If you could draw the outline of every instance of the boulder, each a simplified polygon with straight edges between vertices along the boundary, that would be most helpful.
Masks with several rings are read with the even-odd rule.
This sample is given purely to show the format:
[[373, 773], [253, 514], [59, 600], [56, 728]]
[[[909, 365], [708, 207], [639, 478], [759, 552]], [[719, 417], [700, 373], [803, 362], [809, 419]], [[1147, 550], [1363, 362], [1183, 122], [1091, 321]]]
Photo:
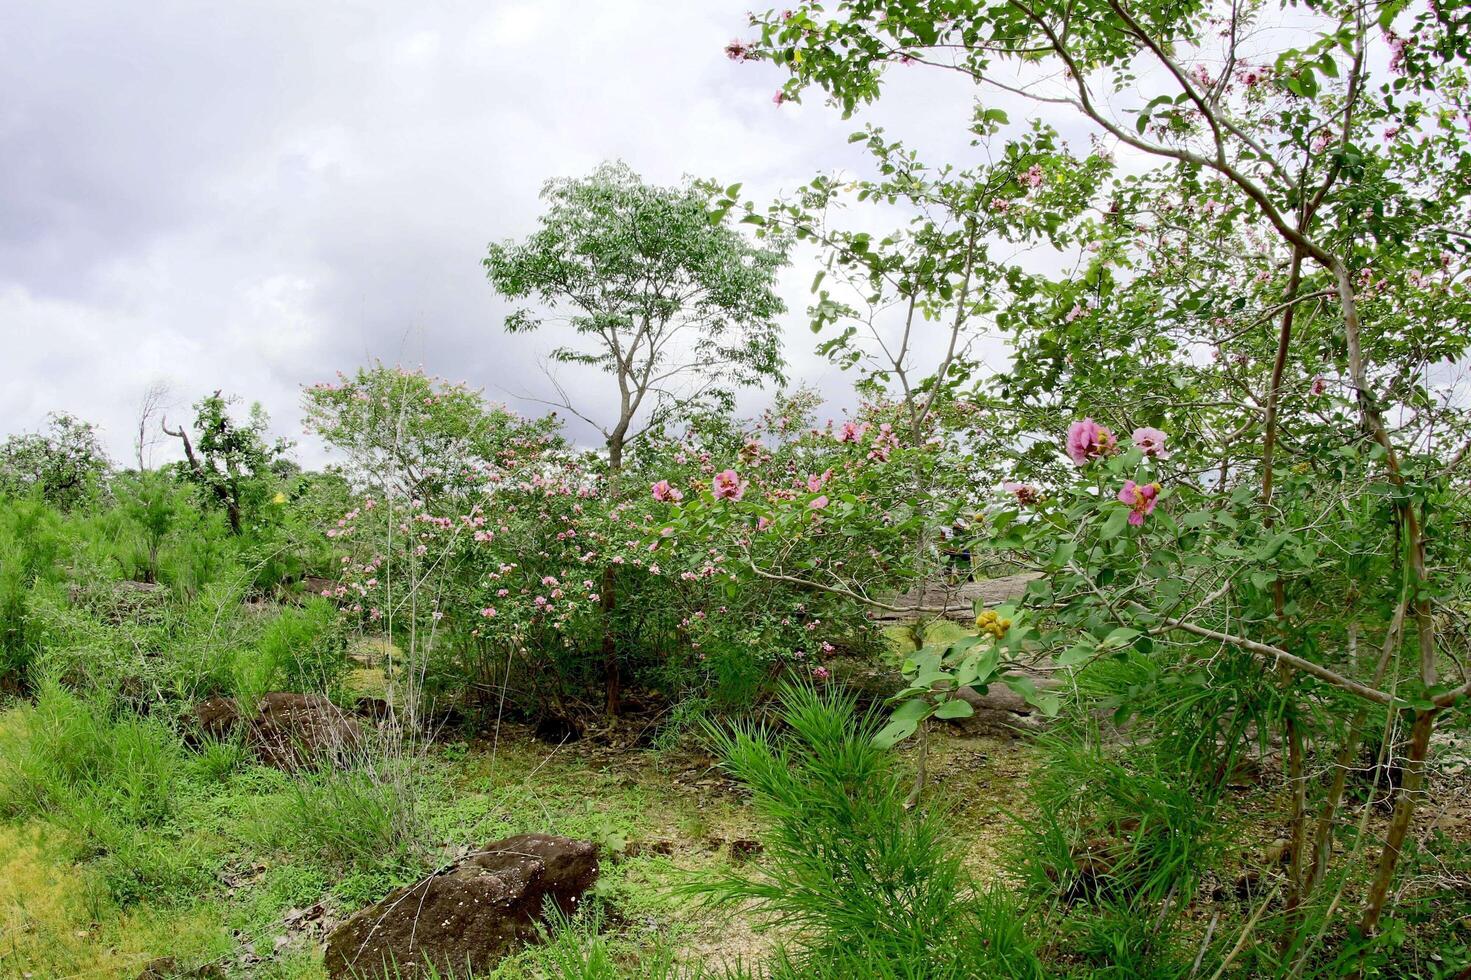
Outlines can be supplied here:
[[597, 877], [599, 869], [596, 844], [557, 836], [530, 834], [497, 841], [455, 863], [446, 870], [395, 891], [375, 905], [358, 912], [336, 929], [328, 939], [324, 964], [330, 978], [422, 976], [421, 968], [432, 967], [444, 974], [487, 973], [519, 943], [536, 939], [548, 897], [562, 912], [570, 914]]
[[[955, 696], [969, 703], [974, 710], [970, 716], [952, 721], [951, 726], [966, 735], [1012, 738], [1027, 734], [1034, 734], [1048, 727], [1053, 721], [1002, 682], [990, 684], [984, 694], [970, 687], [959, 688]], [[1027, 674], [1040, 691], [1057, 685], [1055, 679], [1038, 674]]]
[[218, 696], [207, 699], [196, 704], [192, 710], [193, 720], [198, 733], [213, 739], [223, 739], [232, 733], [240, 721], [240, 710], [237, 702], [231, 697]]
[[288, 770], [325, 763], [341, 764], [349, 761], [366, 743], [368, 731], [360, 721], [321, 695], [272, 692], [261, 697], [255, 715], [244, 718], [236, 701], [228, 697], [212, 697], [196, 704], [191, 712], [194, 723], [191, 741], [206, 737], [220, 739], [230, 736], [243, 724], [246, 745], [262, 763]]
[[326, 698], [319, 695], [274, 692], [263, 695], [259, 702], [257, 714], [250, 724], [247, 742], [264, 764], [287, 770], [323, 763], [343, 764], [367, 742], [367, 732], [362, 723]]
[[356, 716], [368, 719], [376, 723], [393, 721], [395, 713], [391, 704], [383, 698], [368, 696], [360, 696], [354, 701], [353, 712]]

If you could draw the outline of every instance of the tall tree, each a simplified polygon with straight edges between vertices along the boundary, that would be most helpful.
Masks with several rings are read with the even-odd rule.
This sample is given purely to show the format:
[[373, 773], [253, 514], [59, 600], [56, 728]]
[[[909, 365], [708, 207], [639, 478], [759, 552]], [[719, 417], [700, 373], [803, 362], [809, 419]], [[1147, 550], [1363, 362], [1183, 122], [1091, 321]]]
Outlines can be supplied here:
[[[550, 356], [556, 362], [597, 367], [613, 379], [618, 408], [605, 419], [594, 419], [588, 406], [578, 406], [555, 380], [559, 404], [600, 431], [608, 448], [607, 493], [614, 504], [622, 493], [621, 478], [625, 451], [659, 416], [701, 397], [730, 398], [734, 388], [781, 378], [780, 332], [776, 319], [786, 309], [775, 289], [777, 273], [787, 262], [787, 239], [774, 235], [754, 244], [711, 208], [719, 190], [694, 180], [672, 188], [648, 185], [624, 163], [607, 163], [585, 177], [548, 181], [542, 193], [547, 206], [536, 231], [523, 241], [493, 244], [484, 263], [489, 281], [505, 298], [537, 301], [542, 312], [524, 306], [506, 318], [510, 333], [538, 330], [547, 314], [564, 314], [580, 342], [557, 347]], [[612, 624], [617, 587], [612, 564], [605, 567], [601, 588], [608, 711], [617, 714], [620, 697], [618, 659]]]
[[[1204, 528], [1226, 507], [1238, 510], [1211, 561], [1202, 564], [1203, 540], [1180, 553], [1155, 548], [1129, 575], [1119, 575], [1118, 556], [1144, 554], [1123, 546], [1100, 558], [1072, 536], [1082, 514], [1107, 512], [1104, 540], [1148, 524], [1161, 483], [1128, 481], [1101, 509], [1085, 498], [1051, 530], [1043, 520], [1025, 527], [1049, 548], [1055, 593], [1086, 617], [1103, 601], [1125, 633], [1212, 644], [1263, 664], [1241, 675], [1286, 699], [1280, 716], [1292, 795], [1285, 905], [1290, 919], [1321, 879], [1343, 793], [1341, 780], [1326, 794], [1310, 848], [1308, 818], [1312, 715], [1331, 699], [1357, 698], [1344, 734], [1338, 759], [1352, 759], [1368, 706], [1410, 709], [1413, 719], [1400, 792], [1358, 923], [1366, 933], [1378, 928], [1420, 793], [1434, 725], [1471, 693], [1471, 677], [1455, 661], [1442, 612], [1466, 557], [1452, 517], [1465, 502], [1468, 417], [1463, 398], [1440, 384], [1467, 356], [1466, 228], [1471, 201], [1471, 158], [1464, 135], [1471, 99], [1465, 67], [1471, 53], [1465, 5], [1327, 0], [1304, 5], [1130, 0], [983, 0], [979, 2], [845, 0], [753, 17], [760, 39], [732, 48], [744, 58], [769, 58], [792, 73], [779, 102], [817, 86], [847, 113], [879, 96], [889, 65], [931, 65], [976, 83], [979, 122], [993, 100], [1031, 99], [1053, 119], [1065, 110], [1090, 128], [1100, 150], [1121, 149], [1137, 174], [1120, 174], [1096, 207], [1086, 268], [1070, 282], [1035, 282], [1009, 312], [1018, 355], [1001, 393], [1065, 415], [1093, 412], [1116, 426], [1136, 425], [1133, 450], [1118, 456], [1110, 428], [1079, 418], [1067, 445], [1074, 464], [1122, 478], [1144, 459], [1159, 466], [1163, 424], [1182, 436], [1171, 474], [1156, 469], [1183, 527]], [[1329, 532], [1318, 523], [1316, 507], [1332, 497], [1363, 519]], [[1383, 660], [1371, 671], [1354, 656], [1358, 632], [1383, 630]], [[1340, 564], [1315, 550], [1319, 537], [1356, 542]], [[1161, 572], [1166, 554], [1180, 559], [1179, 571]], [[1413, 638], [1413, 656], [1394, 658]]]
[[246, 422], [240, 423], [229, 412], [230, 401], [218, 391], [196, 403], [195, 439], [191, 440], [188, 430], [181, 426], [170, 430], [165, 419], [160, 420], [163, 432], [181, 440], [190, 478], [200, 485], [225, 511], [232, 533], [241, 534], [248, 511], [268, 497], [267, 488], [275, 484], [275, 468], [284, 461], [291, 444], [286, 439], [268, 442], [269, 419], [259, 403], [252, 404]]

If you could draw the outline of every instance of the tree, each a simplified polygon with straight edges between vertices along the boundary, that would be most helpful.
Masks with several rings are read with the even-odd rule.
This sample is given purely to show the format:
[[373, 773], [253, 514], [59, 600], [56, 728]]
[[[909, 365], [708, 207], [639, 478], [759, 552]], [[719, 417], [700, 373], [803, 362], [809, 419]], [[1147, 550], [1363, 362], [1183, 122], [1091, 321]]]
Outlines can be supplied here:
[[[556, 348], [550, 357], [556, 362], [592, 366], [611, 376], [617, 391], [617, 415], [599, 423], [577, 408], [558, 384], [559, 403], [602, 433], [608, 452], [607, 495], [616, 504], [626, 448], [646, 430], [651, 419], [702, 396], [729, 400], [733, 388], [781, 378], [780, 332], [776, 320], [785, 307], [775, 290], [776, 273], [787, 263], [786, 241], [777, 235], [754, 245], [711, 210], [717, 189], [693, 181], [677, 187], [648, 186], [623, 163], [609, 163], [586, 177], [548, 181], [541, 196], [549, 203], [536, 231], [521, 243], [492, 244], [484, 263], [490, 283], [507, 299], [538, 301], [546, 311], [565, 313], [581, 344]], [[616, 576], [610, 563], [604, 569], [601, 596], [605, 618], [604, 655], [609, 712], [617, 713], [620, 696], [618, 662], [611, 621], [616, 604]], [[512, 333], [538, 329], [544, 320], [530, 308], [520, 308], [505, 320]]]
[[76, 506], [108, 469], [109, 461], [97, 437], [96, 426], [63, 412], [49, 414], [47, 431], [9, 436], [0, 447], [0, 491], [21, 494], [35, 492], [48, 502], [66, 510]]
[[349, 477], [360, 487], [379, 494], [429, 501], [457, 486], [467, 468], [503, 466], [521, 449], [553, 439], [555, 420], [526, 421], [501, 406], [487, 404], [479, 392], [414, 371], [378, 364], [307, 388], [302, 399], [307, 425], [344, 456]]
[[[1078, 274], [1052, 281], [1037, 276], [1010, 310], [1018, 358], [996, 390], [1028, 407], [1030, 459], [1049, 453], [1034, 433], [1080, 415], [1068, 447], [1084, 481], [1053, 474], [1053, 486], [1023, 487], [992, 527], [990, 540], [1053, 574], [1030, 601], [1083, 633], [1078, 645], [1060, 653], [1076, 665], [1127, 646], [1153, 655], [1177, 684], [1214, 653], [1213, 683], [1240, 666], [1233, 688], [1282, 699], [1278, 715], [1291, 791], [1286, 906], [1289, 922], [1321, 881], [1349, 765], [1370, 707], [1384, 712], [1390, 733], [1402, 708], [1412, 715], [1404, 778], [1359, 918], [1365, 933], [1377, 929], [1416, 806], [1435, 721], [1471, 693], [1471, 682], [1442, 643], [1459, 620], [1444, 597], [1462, 592], [1466, 553], [1453, 526], [1465, 506], [1468, 417], [1462, 400], [1438, 381], [1467, 354], [1466, 234], [1471, 206], [1466, 10], [1338, 0], [1297, 5], [1025, 0], [943, 4], [857, 0], [757, 17], [761, 38], [746, 50], [791, 71], [784, 99], [818, 85], [846, 112], [879, 96], [886, 68], [899, 63], [936, 66], [975, 81], [981, 119], [991, 98], [1031, 99], [1052, 114], [1068, 109], [1093, 128], [1100, 154], [1122, 147], [1145, 171], [1114, 179], [1081, 229], [1094, 248]], [[1312, 829], [1308, 819], [1314, 744], [1340, 746], [1323, 761], [1336, 770]], [[1360, 636], [1381, 635], [1381, 659], [1356, 656]], [[1162, 422], [1174, 428], [1172, 461], [1158, 453]], [[1258, 32], [1272, 12], [1291, 28]], [[1228, 748], [1244, 737], [1228, 723]]]
[[203, 489], [207, 496], [225, 510], [232, 533], [242, 534], [247, 516], [269, 498], [268, 488], [275, 484], [274, 467], [289, 452], [290, 442], [284, 439], [268, 442], [269, 419], [259, 403], [252, 404], [246, 421], [242, 424], [229, 415], [229, 401], [218, 391], [196, 403], [195, 429], [197, 444], [183, 426], [170, 430], [166, 418], [161, 419], [161, 427], [165, 434], [180, 439], [186, 459], [187, 475]]

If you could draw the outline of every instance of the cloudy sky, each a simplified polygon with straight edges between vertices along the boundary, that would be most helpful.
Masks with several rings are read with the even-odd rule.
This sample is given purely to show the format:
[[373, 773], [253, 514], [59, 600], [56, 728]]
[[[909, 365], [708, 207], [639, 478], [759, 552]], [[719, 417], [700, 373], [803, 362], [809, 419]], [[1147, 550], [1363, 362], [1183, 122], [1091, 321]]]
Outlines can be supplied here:
[[[166, 381], [177, 418], [201, 395], [216, 388], [264, 403], [282, 434], [300, 438], [299, 387], [378, 357], [483, 386], [488, 397], [540, 413], [527, 397], [551, 393], [536, 364], [555, 336], [506, 337], [500, 326], [507, 310], [485, 282], [480, 264], [487, 241], [525, 235], [538, 214], [537, 191], [547, 177], [585, 173], [604, 159], [622, 158], [650, 179], [668, 183], [688, 174], [745, 182], [747, 193], [763, 200], [826, 170], [863, 164], [844, 138], [858, 126], [810, 96], [808, 105], [772, 105], [781, 76], [773, 66], [731, 63], [721, 47], [745, 31], [745, 5], [713, 0], [674, 3], [639, 0], [432, 0], [423, 4], [246, 0], [237, 3], [0, 0], [0, 433], [35, 429], [57, 408], [99, 423], [114, 458], [131, 459], [130, 432], [145, 387]], [[915, 71], [868, 117], [954, 161], [965, 155], [970, 92], [940, 73]], [[848, 379], [814, 358], [803, 312], [811, 272], [798, 266], [786, 276], [788, 353], [796, 375], [839, 397]], [[310, 464], [321, 457], [309, 439], [299, 453]]]

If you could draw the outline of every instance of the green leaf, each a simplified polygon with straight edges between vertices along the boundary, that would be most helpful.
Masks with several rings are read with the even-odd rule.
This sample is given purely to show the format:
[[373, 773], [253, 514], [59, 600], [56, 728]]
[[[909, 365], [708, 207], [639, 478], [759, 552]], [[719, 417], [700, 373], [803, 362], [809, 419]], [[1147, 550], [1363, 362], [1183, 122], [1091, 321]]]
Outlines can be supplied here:
[[1114, 508], [1100, 530], [1100, 539], [1109, 540], [1118, 536], [1126, 528], [1130, 511], [1122, 508]]
[[1120, 627], [1111, 631], [1103, 640], [1101, 645], [1111, 647], [1121, 647], [1130, 643], [1141, 634], [1139, 630], [1127, 627]]
[[952, 699], [940, 705], [934, 713], [934, 717], [947, 720], [966, 718], [974, 715], [974, 707], [968, 702], [961, 699]]
[[1094, 645], [1085, 641], [1077, 643], [1058, 657], [1056, 663], [1060, 666], [1068, 667], [1077, 665], [1085, 662], [1095, 655], [1096, 649]]
[[913, 734], [918, 726], [918, 721], [892, 721], [873, 736], [873, 743], [880, 748], [891, 748], [899, 742]]
[[931, 714], [931, 706], [925, 701], [921, 699], [915, 699], [899, 706], [890, 717], [892, 721], [911, 721], [916, 723]]

